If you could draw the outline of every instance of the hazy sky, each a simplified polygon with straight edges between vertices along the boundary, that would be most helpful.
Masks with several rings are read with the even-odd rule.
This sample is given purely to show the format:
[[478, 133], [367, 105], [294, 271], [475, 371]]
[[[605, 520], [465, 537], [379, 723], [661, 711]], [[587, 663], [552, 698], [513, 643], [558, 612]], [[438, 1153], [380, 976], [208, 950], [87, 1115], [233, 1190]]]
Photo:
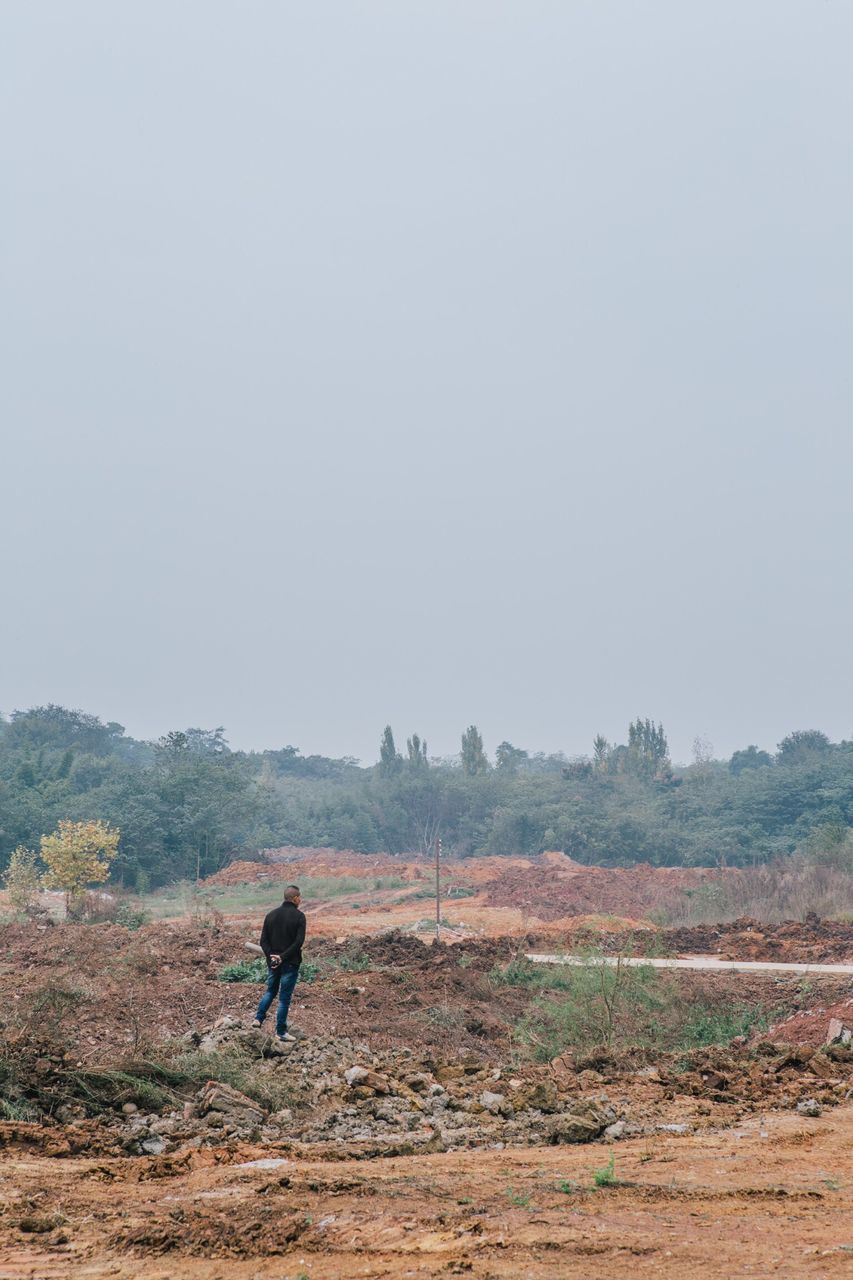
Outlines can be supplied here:
[[57, 701], [121, 721], [136, 737], [223, 723], [233, 744], [375, 758], [382, 726], [425, 735], [434, 754], [456, 752], [461, 729], [477, 722], [490, 752], [503, 737], [529, 749], [587, 752], [596, 731], [621, 740], [633, 715], [663, 719], [676, 760], [703, 734], [721, 755], [752, 741], [769, 748], [794, 727], [851, 737], [851, 537], [853, 361], [853, 6], [840, 0], [553, 0], [309, 0], [183, 0], [4, 0], [0, 6], [2, 550], [1, 709]]

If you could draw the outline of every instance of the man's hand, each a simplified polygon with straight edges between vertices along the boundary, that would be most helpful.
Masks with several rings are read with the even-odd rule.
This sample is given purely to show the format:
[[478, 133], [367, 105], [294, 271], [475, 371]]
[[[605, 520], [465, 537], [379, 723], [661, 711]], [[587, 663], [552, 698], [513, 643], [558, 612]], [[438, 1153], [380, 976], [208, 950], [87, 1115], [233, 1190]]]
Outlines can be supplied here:
[[278, 967], [281, 963], [281, 956], [278, 954], [271, 954], [270, 959], [270, 964], [272, 968]]

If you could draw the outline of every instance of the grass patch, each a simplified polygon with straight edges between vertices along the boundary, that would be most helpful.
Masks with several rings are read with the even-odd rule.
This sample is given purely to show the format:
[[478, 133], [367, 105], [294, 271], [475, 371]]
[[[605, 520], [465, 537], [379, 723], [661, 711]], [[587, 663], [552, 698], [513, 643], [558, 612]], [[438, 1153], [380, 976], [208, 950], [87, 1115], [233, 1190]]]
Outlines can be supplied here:
[[737, 1036], [748, 1036], [757, 1030], [764, 1030], [772, 1023], [774, 1015], [772, 1011], [753, 1005], [724, 1006], [720, 1007], [702, 1005], [695, 1008], [689, 1015], [681, 1030], [679, 1048], [697, 1048], [728, 1043]]
[[[143, 905], [153, 919], [167, 919], [197, 913], [204, 909], [225, 914], [265, 913], [281, 902], [284, 888], [292, 881], [292, 876], [278, 876], [274, 870], [268, 881], [230, 886], [211, 886], [199, 889], [194, 883], [183, 881], [146, 896]], [[301, 877], [299, 882], [304, 901], [309, 905], [339, 897], [406, 887], [408, 882], [398, 876], [382, 876], [362, 879], [354, 877]]]

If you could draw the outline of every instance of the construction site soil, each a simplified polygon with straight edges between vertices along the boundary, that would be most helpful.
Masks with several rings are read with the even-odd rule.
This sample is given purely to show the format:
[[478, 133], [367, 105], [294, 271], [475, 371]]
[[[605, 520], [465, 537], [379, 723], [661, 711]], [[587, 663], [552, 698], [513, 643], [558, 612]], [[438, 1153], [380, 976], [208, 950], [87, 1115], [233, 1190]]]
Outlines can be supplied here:
[[[452, 905], [454, 928], [423, 938], [410, 926], [430, 910], [417, 895], [430, 870], [417, 860], [288, 849], [225, 870], [207, 884], [213, 890], [268, 883], [273, 905], [282, 879], [342, 876], [364, 879], [364, 891], [306, 903], [310, 935], [290, 1017], [298, 1038], [285, 1046], [249, 1025], [260, 990], [258, 981], [223, 981], [223, 968], [251, 958], [244, 945], [258, 936], [262, 908], [226, 918], [208, 904], [195, 915], [141, 926], [26, 923], [0, 926], [0, 1247], [0, 1278], [141, 1277], [145, 1280], [329, 1280], [340, 1277], [603, 1277], [626, 1265], [635, 1276], [840, 1276], [853, 1260], [853, 1060], [850, 979], [822, 974], [665, 972], [655, 990], [655, 1035], [626, 1004], [610, 1041], [546, 1050], [534, 1031], [565, 995], [525, 967], [526, 950], [587, 951], [594, 981], [607, 972], [597, 954], [714, 955], [739, 959], [853, 962], [853, 924], [815, 919], [767, 926], [755, 920], [668, 930], [652, 928], [639, 902], [658, 869], [636, 869], [609, 900], [595, 871], [553, 854], [542, 861], [490, 859], [444, 867], [445, 881], [475, 891]], [[750, 1016], [716, 1043], [678, 1043], [678, 1031], [701, 1009], [720, 1028], [733, 1010]], [[520, 897], [527, 876], [536, 911], [524, 909], [499, 936], [473, 935]], [[542, 876], [551, 878], [551, 903], [579, 911], [549, 915]], [[376, 890], [373, 884], [387, 875], [404, 887]]]

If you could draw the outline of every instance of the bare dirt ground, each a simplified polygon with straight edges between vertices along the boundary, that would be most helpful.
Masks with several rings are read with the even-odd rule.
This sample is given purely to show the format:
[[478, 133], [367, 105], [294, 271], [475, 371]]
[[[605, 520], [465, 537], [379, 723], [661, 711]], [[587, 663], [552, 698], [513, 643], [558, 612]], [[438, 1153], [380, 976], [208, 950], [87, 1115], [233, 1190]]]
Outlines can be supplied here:
[[[609, 1152], [587, 1146], [491, 1151], [358, 1161], [324, 1161], [264, 1147], [206, 1151], [171, 1161], [39, 1158], [20, 1149], [7, 1150], [2, 1167], [5, 1212], [0, 1222], [0, 1273], [5, 1279], [79, 1277], [157, 1280], [269, 1280], [468, 1276], [497, 1280], [628, 1275], [638, 1276], [835, 1278], [850, 1273], [853, 1250], [853, 1105], [835, 1110], [831, 1125], [790, 1115], [759, 1116], [735, 1128], [649, 1142], [643, 1138], [618, 1145], [614, 1186], [594, 1187], [593, 1172]], [[285, 1160], [271, 1168], [253, 1162]]]
[[[550, 1058], [519, 1040], [518, 1027], [536, 1018], [541, 993], [494, 976], [530, 949], [673, 955], [711, 954], [738, 959], [853, 961], [853, 924], [813, 919], [766, 926], [753, 919], [691, 929], [656, 930], [646, 910], [704, 873], [632, 868], [617, 876], [550, 854], [540, 861], [488, 859], [445, 867], [443, 882], [469, 891], [443, 903], [447, 942], [410, 930], [430, 914], [430, 869], [417, 861], [322, 850], [284, 850], [267, 863], [236, 864], [213, 878], [212, 890], [254, 883], [277, 901], [281, 881], [338, 876], [362, 882], [351, 893], [308, 901], [310, 980], [298, 985], [292, 1017], [306, 1037], [279, 1057], [268, 1036], [245, 1029], [259, 993], [258, 983], [221, 981], [222, 966], [248, 957], [242, 943], [258, 934], [262, 907], [224, 918], [214, 910], [129, 931], [116, 925], [18, 924], [0, 927], [0, 1205], [0, 1278], [141, 1277], [145, 1280], [329, 1280], [333, 1277], [608, 1277], [626, 1267], [635, 1277], [837, 1277], [853, 1270], [853, 1047], [824, 1047], [830, 1019], [851, 1023], [853, 994], [846, 978], [686, 972], [668, 977], [657, 1019], [670, 1036], [699, 1008], [720, 1019], [730, 1007], [766, 1013], [735, 1038], [690, 1049], [632, 1045], [631, 1038]], [[241, 1063], [238, 1092], [210, 1105], [203, 1075], [169, 1086], [171, 1100], [156, 1103], [131, 1073], [176, 1051], [198, 1064]], [[387, 876], [403, 886], [375, 888]]]

